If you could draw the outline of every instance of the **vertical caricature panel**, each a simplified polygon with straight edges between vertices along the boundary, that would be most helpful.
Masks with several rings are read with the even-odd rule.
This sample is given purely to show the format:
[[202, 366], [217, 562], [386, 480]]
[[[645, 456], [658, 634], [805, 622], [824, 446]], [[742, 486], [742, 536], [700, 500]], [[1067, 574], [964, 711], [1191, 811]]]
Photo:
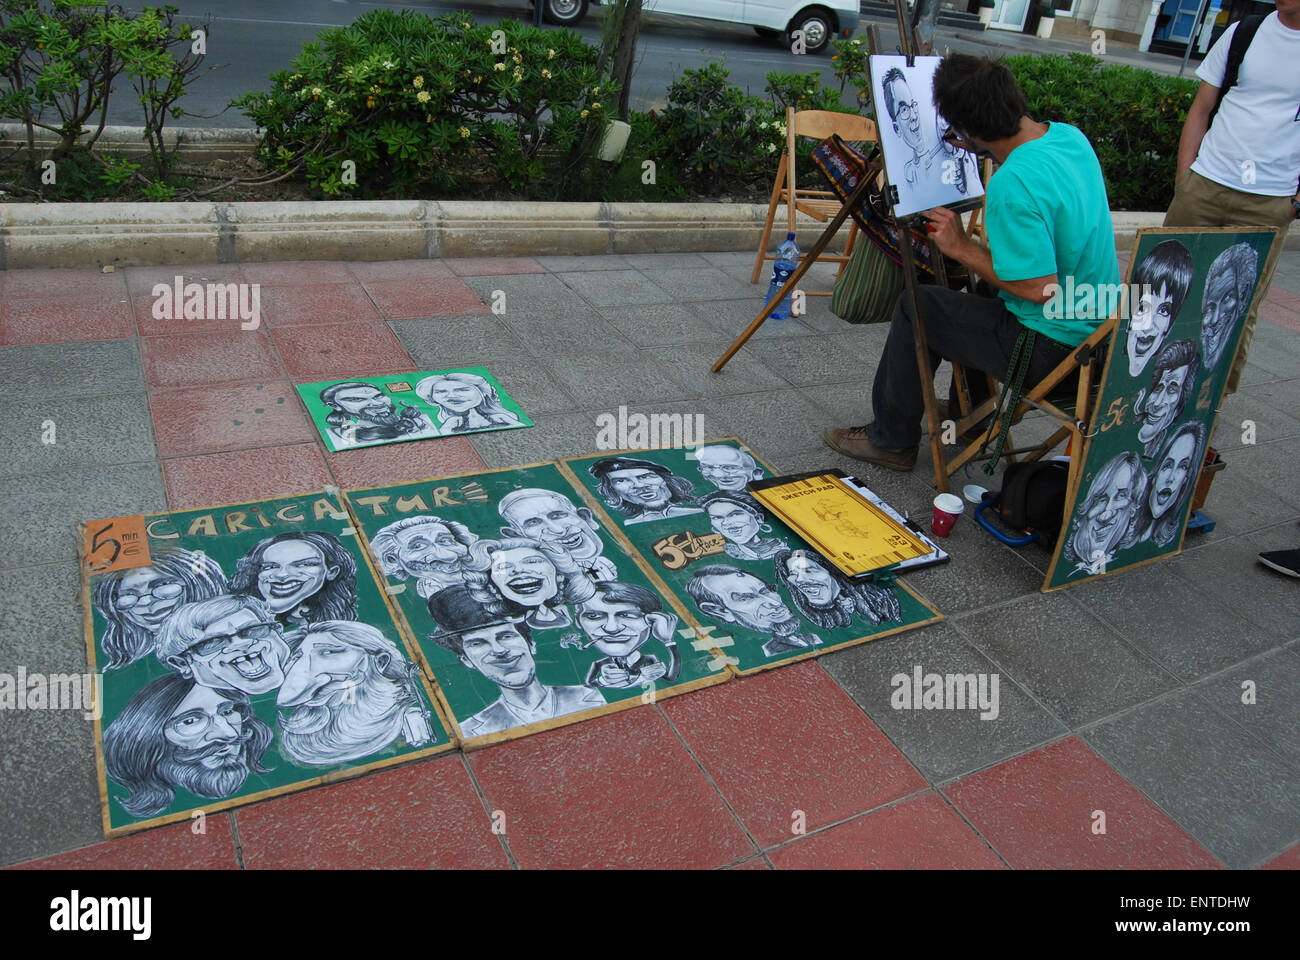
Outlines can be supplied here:
[[695, 649], [678, 609], [658, 591], [633, 554], [623, 549], [554, 464], [346, 492], [375, 560], [464, 740], [484, 743], [506, 739], [724, 680], [727, 672], [706, 649]]
[[869, 58], [875, 114], [888, 182], [898, 190], [898, 196], [893, 208], [895, 216], [906, 217], [941, 205], [962, 210], [977, 206], [984, 193], [975, 155], [945, 139], [949, 126], [933, 104], [932, 90], [934, 74], [942, 57], [915, 57], [911, 67], [904, 56], [873, 55]]
[[900, 582], [850, 581], [765, 509], [745, 490], [748, 483], [771, 475], [764, 465], [741, 443], [732, 439], [710, 442], [693, 449], [657, 449], [570, 459], [562, 462], [609, 515], [701, 626], [700, 634], [718, 645], [740, 673], [760, 670], [940, 619], [939, 615]]
[[213, 811], [310, 785], [344, 770], [357, 772], [447, 748], [451, 745], [414, 660], [410, 658], [344, 510], [323, 493], [219, 508], [97, 521], [83, 525], [89, 655], [94, 668], [103, 673], [102, 714], [98, 726], [106, 830], [110, 835], [185, 817], [193, 810]]
[[1105, 300], [1118, 309], [1118, 317], [1078, 485], [1067, 505], [1065, 529], [1043, 589], [1056, 589], [1179, 552], [1194, 492], [1230, 370], [1252, 302], [1264, 292], [1258, 289], [1259, 273], [1277, 236], [1275, 231], [1244, 232], [1235, 230], [1171, 228], [1139, 232], [1129, 284]]

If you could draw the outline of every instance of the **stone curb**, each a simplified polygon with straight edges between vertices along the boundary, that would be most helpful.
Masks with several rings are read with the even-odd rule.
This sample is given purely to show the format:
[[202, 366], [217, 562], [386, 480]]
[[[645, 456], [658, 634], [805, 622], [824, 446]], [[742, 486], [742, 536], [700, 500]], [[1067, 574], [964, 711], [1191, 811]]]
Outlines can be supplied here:
[[[307, 201], [303, 202], [165, 203], [0, 203], [0, 268], [138, 266], [307, 260], [389, 260], [489, 256], [582, 255], [753, 250], [767, 211], [761, 204], [659, 203], [587, 203], [440, 201]], [[1113, 213], [1117, 249], [1127, 250], [1139, 228], [1160, 226], [1163, 213]], [[801, 238], [817, 237], [822, 224], [801, 215], [797, 222]], [[781, 206], [772, 232], [772, 248], [783, 239], [785, 212]], [[1300, 230], [1292, 226], [1286, 249], [1300, 249]], [[848, 230], [841, 230], [830, 249], [841, 249]]]

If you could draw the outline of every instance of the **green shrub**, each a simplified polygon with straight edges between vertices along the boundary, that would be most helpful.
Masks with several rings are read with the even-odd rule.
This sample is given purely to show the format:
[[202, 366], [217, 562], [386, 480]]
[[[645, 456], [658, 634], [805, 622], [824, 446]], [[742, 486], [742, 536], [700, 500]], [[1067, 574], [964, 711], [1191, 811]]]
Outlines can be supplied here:
[[[491, 194], [503, 190], [530, 196], [553, 194], [580, 177], [589, 162], [584, 146], [592, 143], [605, 123], [616, 89], [599, 84], [596, 50], [571, 30], [542, 30], [510, 20], [478, 27], [463, 13], [433, 18], [411, 11], [374, 10], [344, 28], [325, 30], [293, 60], [291, 69], [272, 75], [270, 92], [250, 94], [235, 102], [264, 132], [262, 159], [283, 172], [303, 167], [309, 183], [327, 197], [348, 194], [362, 197]], [[496, 30], [504, 34], [504, 52], [493, 53]], [[350, 182], [345, 160], [355, 164], [355, 182]]]
[[1159, 75], [1149, 71], [1122, 65], [1101, 66], [1099, 59], [1075, 52], [1067, 56], [1012, 56], [1005, 59], [1028, 99], [1030, 115], [1039, 120], [1059, 120], [1076, 126], [1089, 138], [1100, 160], [1112, 209], [1124, 210], [1166, 210], [1172, 198], [1180, 133], [1199, 84], [1193, 79]]

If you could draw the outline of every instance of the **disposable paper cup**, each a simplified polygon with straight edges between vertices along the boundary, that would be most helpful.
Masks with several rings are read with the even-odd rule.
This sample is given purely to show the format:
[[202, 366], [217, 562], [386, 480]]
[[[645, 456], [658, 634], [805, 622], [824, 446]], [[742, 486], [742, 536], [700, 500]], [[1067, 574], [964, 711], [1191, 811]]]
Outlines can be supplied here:
[[989, 491], [985, 488], [975, 484], [965, 485], [963, 490], [963, 494], [966, 501], [971, 504], [977, 506], [982, 502], [982, 498]]
[[931, 529], [933, 534], [940, 537], [948, 537], [956, 520], [964, 510], [962, 499], [948, 492], [937, 496], [934, 501], [934, 517]]

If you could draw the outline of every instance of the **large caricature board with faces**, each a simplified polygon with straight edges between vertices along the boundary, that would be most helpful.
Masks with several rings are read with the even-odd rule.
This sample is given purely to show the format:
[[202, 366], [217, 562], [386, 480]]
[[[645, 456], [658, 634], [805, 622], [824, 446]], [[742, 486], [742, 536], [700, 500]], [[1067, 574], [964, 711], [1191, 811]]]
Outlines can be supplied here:
[[645, 569], [645, 562], [598, 513], [556, 463], [543, 464], [345, 492], [400, 616], [438, 690], [458, 738], [471, 749], [668, 697], [729, 679], [727, 664], [707, 645], [697, 645], [684, 610]]
[[[1278, 231], [1243, 231], [1232, 228], [1163, 228], [1139, 231], [1124, 295], [1117, 322], [1076, 486], [1067, 496], [1066, 523], [1043, 588], [1053, 590], [1180, 553], [1192, 498], [1247, 315], [1259, 295], [1258, 280]], [[1061, 309], [1096, 309], [1092, 303], [1078, 304], [1093, 292], [1081, 291]]]
[[934, 56], [916, 56], [911, 67], [904, 56], [874, 55], [869, 58], [872, 95], [887, 180], [899, 193], [893, 208], [895, 217], [907, 217], [937, 206], [947, 206], [959, 211], [978, 206], [984, 194], [976, 155], [941, 139], [949, 127], [934, 105], [932, 95], [933, 76], [942, 58]]
[[347, 513], [336, 498], [320, 493], [219, 507], [94, 521], [80, 527], [86, 632], [90, 670], [102, 676], [96, 747], [105, 833], [112, 836], [224, 809], [450, 749], [453, 745], [414, 657], [406, 646]]
[[532, 421], [488, 370], [480, 366], [443, 370], [379, 376], [367, 376], [297, 385], [298, 393], [328, 449], [334, 451], [468, 433], [532, 427]]
[[773, 472], [743, 444], [734, 438], [707, 442], [694, 449], [659, 449], [562, 460], [612, 526], [620, 528], [671, 593], [688, 611], [692, 625], [724, 651], [738, 675], [757, 672], [941, 620], [942, 616], [899, 580], [849, 581], [746, 493], [747, 482], [772, 476]]

